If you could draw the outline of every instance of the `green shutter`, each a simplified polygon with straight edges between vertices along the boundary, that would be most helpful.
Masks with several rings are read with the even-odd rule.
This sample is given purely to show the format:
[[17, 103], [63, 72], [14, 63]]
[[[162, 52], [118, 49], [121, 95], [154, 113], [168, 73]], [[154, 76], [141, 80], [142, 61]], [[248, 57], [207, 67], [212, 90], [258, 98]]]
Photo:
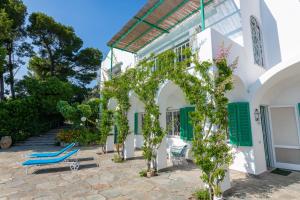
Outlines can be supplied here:
[[180, 108], [180, 138], [184, 140], [188, 139], [187, 138], [187, 119], [186, 108]]
[[298, 107], [299, 115], [300, 117], [300, 103], [298, 103]]
[[251, 125], [250, 114], [249, 103], [247, 102], [239, 102], [237, 103], [232, 103], [228, 104], [228, 118], [230, 143], [235, 145], [242, 146], [252, 146], [252, 136]]
[[252, 136], [251, 125], [250, 114], [249, 103], [247, 102], [240, 102], [242, 103], [237, 103], [238, 109], [238, 128], [239, 136], [240, 146], [252, 146]]
[[239, 143], [238, 136], [238, 120], [237, 111], [237, 107], [235, 103], [231, 103], [229, 104], [228, 105], [228, 119], [229, 133], [230, 143], [236, 145], [240, 144]]
[[190, 113], [195, 111], [195, 107], [185, 107], [180, 109], [180, 138], [184, 140], [190, 141], [193, 140], [193, 126], [191, 120], [189, 113], [190, 115]]
[[138, 127], [138, 113], [135, 113], [134, 116], [134, 134], [137, 135], [138, 135], [138, 130], [139, 132]]
[[118, 142], [118, 132], [117, 127], [118, 126], [114, 125], [114, 144], [117, 144]]
[[194, 112], [195, 111], [195, 107], [188, 107], [186, 108], [187, 122], [187, 139], [188, 141], [192, 141], [194, 136], [193, 135], [193, 125], [191, 120], [190, 113]]

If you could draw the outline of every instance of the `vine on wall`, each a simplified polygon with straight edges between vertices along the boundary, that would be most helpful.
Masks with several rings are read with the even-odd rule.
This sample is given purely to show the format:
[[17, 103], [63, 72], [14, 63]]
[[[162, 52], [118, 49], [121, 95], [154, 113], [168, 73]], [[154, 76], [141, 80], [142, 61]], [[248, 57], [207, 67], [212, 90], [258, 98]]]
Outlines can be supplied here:
[[[124, 132], [120, 140], [124, 142], [128, 133], [128, 129], [127, 112], [130, 106], [128, 94], [130, 90], [133, 90], [144, 104], [145, 108], [145, 114], [142, 132], [144, 138], [143, 155], [147, 163], [147, 171], [156, 170], [156, 159], [157, 151], [162, 140], [166, 133], [161, 127], [159, 120], [159, 108], [155, 101], [158, 90], [162, 83], [167, 80], [172, 81], [181, 88], [190, 104], [195, 106], [195, 111], [191, 113], [191, 119], [194, 129], [194, 136], [192, 148], [195, 163], [202, 171], [201, 178], [208, 186], [210, 197], [221, 194], [220, 185], [224, 178], [227, 170], [233, 158], [229, 147], [226, 142], [227, 122], [227, 109], [228, 100], [224, 94], [233, 88], [232, 78], [233, 70], [237, 63], [237, 59], [233, 64], [228, 65], [227, 60], [229, 49], [222, 46], [217, 57], [212, 62], [208, 61], [200, 62], [197, 53], [193, 56], [190, 49], [185, 49], [183, 55], [184, 59], [179, 61], [179, 58], [174, 52], [170, 50], [156, 56], [152, 55], [147, 59], [142, 60], [136, 67], [129, 70], [120, 76], [110, 81], [114, 84], [106, 84], [104, 91], [110, 90], [110, 95], [103, 95], [107, 98], [116, 97], [119, 103], [119, 114], [123, 117], [118, 120], [120, 124], [118, 125]], [[194, 66], [194, 73], [188, 72], [190, 66]]]

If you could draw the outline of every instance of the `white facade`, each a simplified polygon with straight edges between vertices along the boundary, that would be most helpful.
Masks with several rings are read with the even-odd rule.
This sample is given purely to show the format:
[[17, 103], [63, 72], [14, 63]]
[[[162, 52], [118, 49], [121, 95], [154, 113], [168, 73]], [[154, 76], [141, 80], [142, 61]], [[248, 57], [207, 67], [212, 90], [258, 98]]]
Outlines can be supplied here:
[[[166, 34], [160, 37], [141, 50], [136, 55], [114, 49], [114, 54], [119, 63], [124, 63], [120, 66], [123, 72], [129, 66], [133, 66], [138, 60], [148, 56], [152, 53], [156, 54], [175, 47], [183, 42], [188, 41], [193, 49], [199, 49], [199, 60], [211, 60], [216, 56], [221, 45], [232, 46], [229, 58], [229, 62], [238, 57], [239, 61], [234, 74], [234, 89], [227, 94], [230, 102], [249, 102], [253, 146], [233, 146], [235, 157], [234, 164], [229, 168], [252, 174], [260, 174], [269, 168], [276, 167], [300, 170], [300, 132], [298, 103], [300, 103], [300, 28], [296, 25], [300, 17], [300, 2], [296, 0], [283, 1], [265, 0], [222, 0], [213, 8], [206, 11], [206, 22], [207, 28], [199, 33], [200, 15], [196, 14], [189, 18]], [[190, 105], [185, 99], [182, 91], [173, 82], [167, 82], [161, 86], [157, 99], [161, 113], [160, 120], [162, 127], [166, 128], [166, 112], [171, 109], [175, 110]], [[160, 150], [159, 169], [166, 166], [166, 149], [173, 145], [190, 144], [176, 136], [168, 137], [164, 141]], [[132, 106], [128, 116], [130, 127], [133, 134], [135, 112], [143, 112], [143, 105], [134, 94], [130, 94]], [[141, 147], [142, 139], [141, 135], [133, 135], [128, 138], [133, 142], [128, 142], [129, 157], [133, 155], [133, 149]], [[103, 64], [103, 68], [110, 69], [110, 53]], [[257, 109], [262, 114], [257, 122], [254, 114]], [[255, 18], [256, 30], [251, 23], [251, 18]], [[259, 67], [258, 60], [262, 61]], [[192, 157], [189, 152], [187, 157]], [[256, 54], [254, 58], [255, 49]]]

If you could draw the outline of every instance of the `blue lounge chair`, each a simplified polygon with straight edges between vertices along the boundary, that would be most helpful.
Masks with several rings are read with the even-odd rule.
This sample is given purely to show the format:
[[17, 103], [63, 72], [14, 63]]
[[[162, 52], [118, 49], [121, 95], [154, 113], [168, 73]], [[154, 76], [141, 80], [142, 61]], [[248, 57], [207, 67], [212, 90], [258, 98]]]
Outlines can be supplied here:
[[64, 148], [59, 151], [55, 152], [49, 152], [37, 153], [33, 153], [26, 156], [26, 157], [33, 158], [39, 158], [50, 157], [54, 157], [58, 156], [63, 153], [75, 146], [75, 143], [72, 143], [70, 144]]
[[186, 145], [182, 146], [172, 146], [170, 151], [173, 165], [178, 165], [179, 163], [183, 164], [183, 163], [187, 164], [187, 163], [186, 159], [185, 159], [188, 146]]
[[38, 166], [55, 164], [66, 163], [70, 163], [70, 169], [73, 171], [77, 171], [79, 168], [79, 163], [77, 159], [73, 160], [69, 160], [70, 157], [78, 153], [79, 149], [71, 151], [63, 156], [55, 158], [43, 159], [36, 159], [28, 160], [22, 163], [22, 166], [26, 167], [26, 174], [28, 174], [28, 171], [29, 167]]

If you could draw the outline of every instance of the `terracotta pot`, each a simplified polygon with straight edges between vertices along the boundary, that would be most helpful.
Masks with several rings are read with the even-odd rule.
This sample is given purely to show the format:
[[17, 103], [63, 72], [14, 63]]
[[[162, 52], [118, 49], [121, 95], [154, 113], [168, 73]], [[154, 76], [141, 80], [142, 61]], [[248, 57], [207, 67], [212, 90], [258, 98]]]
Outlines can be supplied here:
[[12, 143], [12, 139], [11, 136], [5, 136], [1, 138], [0, 145], [2, 149], [9, 149], [7, 148], [11, 147]]
[[155, 176], [155, 171], [149, 171], [151, 172], [147, 172], [147, 177], [149, 178]]

